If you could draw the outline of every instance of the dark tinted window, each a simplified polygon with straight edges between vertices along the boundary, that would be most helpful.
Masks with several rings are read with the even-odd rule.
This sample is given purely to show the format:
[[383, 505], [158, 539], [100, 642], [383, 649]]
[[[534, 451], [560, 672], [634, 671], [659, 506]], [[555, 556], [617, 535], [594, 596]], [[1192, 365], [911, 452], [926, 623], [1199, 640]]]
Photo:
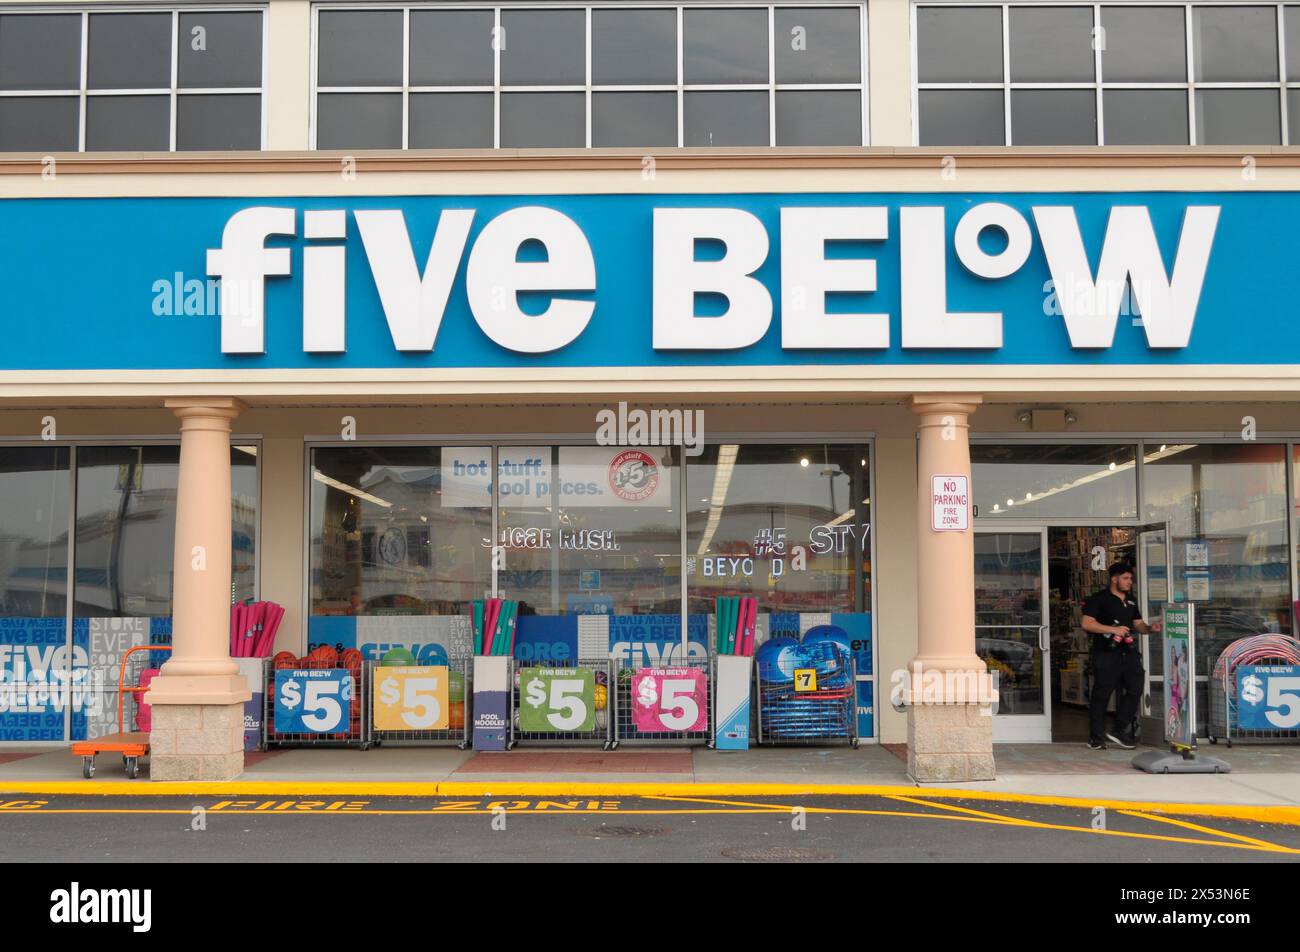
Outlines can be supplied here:
[[501, 68], [502, 85], [585, 85], [585, 13], [580, 10], [503, 10], [500, 16], [505, 38], [500, 52]]
[[0, 19], [0, 89], [11, 90], [39, 89], [44, 90], [79, 89], [80, 83], [81, 16], [77, 15], [2, 15]]
[[178, 85], [183, 88], [259, 87], [262, 83], [262, 14], [254, 12], [204, 12], [200, 13], [182, 13], [178, 19]]
[[778, 8], [774, 15], [774, 53], [777, 83], [861, 83], [861, 27], [859, 10], [846, 8]]
[[671, 9], [602, 9], [592, 10], [592, 81], [596, 84], [677, 84], [677, 13]]
[[1002, 10], [996, 7], [928, 7], [917, 10], [917, 56], [919, 81], [924, 83], [953, 82], [1003, 82], [1002, 27]]
[[1101, 9], [1101, 24], [1104, 30], [1104, 45], [1102, 49], [1102, 77], [1105, 82], [1185, 82], [1187, 78], [1185, 12], [1183, 7], [1107, 7]]
[[410, 14], [410, 81], [412, 85], [493, 85], [494, 57], [493, 41], [494, 13], [488, 10], [414, 10]]
[[93, 13], [88, 18], [87, 80], [89, 89], [114, 89], [171, 88], [171, 72], [172, 17], [170, 13]]
[[684, 79], [687, 84], [766, 83], [768, 79], [768, 26], [766, 10], [724, 9], [686, 9], [683, 14], [683, 63]]
[[322, 86], [355, 86], [400, 85], [402, 81], [402, 13], [398, 11], [324, 11], [319, 12], [317, 60], [318, 84]]

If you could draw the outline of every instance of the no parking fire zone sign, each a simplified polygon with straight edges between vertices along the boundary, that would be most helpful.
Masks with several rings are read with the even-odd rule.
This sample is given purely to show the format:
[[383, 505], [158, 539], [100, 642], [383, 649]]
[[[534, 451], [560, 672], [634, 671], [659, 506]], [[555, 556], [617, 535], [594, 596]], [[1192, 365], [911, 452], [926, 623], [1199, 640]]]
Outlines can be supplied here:
[[964, 475], [933, 475], [932, 480], [932, 530], [937, 531], [964, 531], [969, 529], [969, 508], [968, 477]]

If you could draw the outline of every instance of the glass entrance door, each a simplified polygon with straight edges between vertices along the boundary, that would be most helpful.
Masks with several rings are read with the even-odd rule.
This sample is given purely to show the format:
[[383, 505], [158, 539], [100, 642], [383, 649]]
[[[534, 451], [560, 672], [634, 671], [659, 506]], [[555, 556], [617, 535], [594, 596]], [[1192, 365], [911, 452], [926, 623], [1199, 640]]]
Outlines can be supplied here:
[[[1137, 587], [1142, 616], [1149, 624], [1161, 620], [1165, 602], [1171, 601], [1170, 564], [1167, 523], [1158, 523], [1137, 528]], [[1163, 670], [1163, 640], [1160, 634], [1141, 635], [1145, 675], [1145, 688], [1142, 700], [1141, 713], [1144, 717], [1154, 716], [1159, 721], [1163, 707], [1164, 683]], [[1161, 723], [1152, 726], [1151, 733], [1158, 737], [1155, 731], [1164, 727]]]
[[997, 676], [999, 707], [993, 725], [995, 742], [1051, 742], [1050, 692], [1046, 676], [1050, 668], [1050, 645], [1048, 621], [1044, 596], [1047, 574], [1046, 528], [975, 530], [975, 557], [976, 652]]

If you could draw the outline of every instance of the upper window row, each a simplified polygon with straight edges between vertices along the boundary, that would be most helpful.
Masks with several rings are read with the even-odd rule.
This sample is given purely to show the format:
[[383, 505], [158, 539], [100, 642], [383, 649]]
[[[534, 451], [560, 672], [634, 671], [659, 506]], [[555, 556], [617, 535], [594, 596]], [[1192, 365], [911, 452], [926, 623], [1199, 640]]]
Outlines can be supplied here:
[[1086, 5], [1052, 4], [982, 6], [926, 5], [916, 7], [917, 140], [920, 145], [1097, 145], [1278, 144], [1300, 141], [1300, 6], [1239, 4]]
[[[310, 143], [320, 149], [746, 146], [841, 146], [867, 142], [864, 4], [710, 6], [352, 7], [330, 4], [315, 9]], [[914, 6], [916, 139], [919, 145], [1069, 145], [1288, 144], [1300, 141], [1300, 5], [1243, 3], [1063, 3], [924, 3]], [[264, 148], [265, 10], [231, 5], [220, 8], [75, 9], [52, 7], [0, 13], [0, 151], [145, 151]]]
[[668, 147], [689, 146], [863, 145], [862, 6], [777, 7], [631, 7], [348, 10], [325, 8], [318, 11], [314, 139], [317, 148]]
[[53, 12], [0, 14], [0, 151], [165, 150], [258, 149], [262, 147], [263, 17], [261, 10], [213, 10], [186, 9], [139, 12]]

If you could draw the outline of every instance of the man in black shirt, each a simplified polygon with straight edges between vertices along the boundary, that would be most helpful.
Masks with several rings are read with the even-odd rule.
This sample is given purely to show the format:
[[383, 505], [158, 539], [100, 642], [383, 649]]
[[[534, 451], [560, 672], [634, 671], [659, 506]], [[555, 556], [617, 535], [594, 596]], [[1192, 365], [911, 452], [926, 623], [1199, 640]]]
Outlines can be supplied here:
[[[1141, 654], [1134, 633], [1160, 633], [1162, 623], [1147, 625], [1132, 593], [1134, 574], [1131, 566], [1122, 562], [1111, 565], [1109, 586], [1090, 597], [1083, 605], [1082, 627], [1092, 636], [1090, 655], [1093, 677], [1089, 708], [1089, 748], [1105, 749], [1107, 739], [1126, 750], [1137, 746], [1132, 727], [1143, 686], [1144, 673]], [[1120, 685], [1124, 688], [1118, 700], [1116, 714], [1116, 730], [1112, 733], [1105, 731], [1106, 710], [1111, 696]]]

